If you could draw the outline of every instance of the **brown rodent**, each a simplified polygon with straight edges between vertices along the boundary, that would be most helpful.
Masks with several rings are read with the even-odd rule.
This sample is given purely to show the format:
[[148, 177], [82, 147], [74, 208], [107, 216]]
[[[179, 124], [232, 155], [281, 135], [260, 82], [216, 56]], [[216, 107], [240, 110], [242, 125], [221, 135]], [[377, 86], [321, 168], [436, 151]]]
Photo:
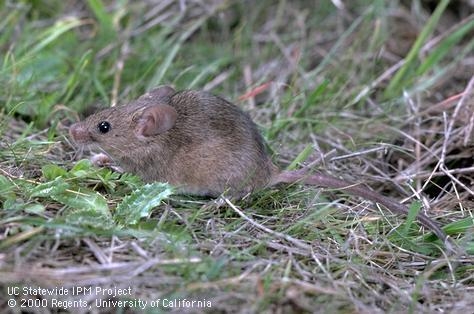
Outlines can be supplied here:
[[[407, 207], [366, 187], [350, 183], [330, 176], [318, 174], [309, 174], [307, 170], [289, 171], [281, 171], [274, 165], [266, 152], [264, 142], [255, 124], [248, 115], [230, 102], [206, 92], [198, 91], [183, 91], [177, 92], [171, 87], [163, 86], [150, 91], [128, 105], [109, 108], [94, 114], [70, 127], [70, 135], [77, 144], [87, 145], [95, 144], [126, 171], [137, 174], [145, 181], [164, 181], [180, 188], [181, 192], [216, 197], [225, 192], [234, 197], [241, 197], [247, 193], [280, 183], [301, 183], [328, 188], [339, 189], [351, 194], [383, 205], [395, 213], [407, 215], [409, 211]], [[443, 241], [447, 239], [446, 234], [436, 223], [424, 214], [419, 213], [417, 218], [420, 223], [431, 230]]]

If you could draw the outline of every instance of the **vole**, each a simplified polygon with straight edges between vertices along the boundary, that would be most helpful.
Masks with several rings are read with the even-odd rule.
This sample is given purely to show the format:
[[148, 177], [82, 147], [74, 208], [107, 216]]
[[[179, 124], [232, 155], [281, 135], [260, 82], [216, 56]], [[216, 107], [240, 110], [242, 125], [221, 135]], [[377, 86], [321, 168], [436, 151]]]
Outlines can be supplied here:
[[[317, 174], [309, 174], [307, 170], [291, 171], [281, 171], [274, 165], [266, 151], [263, 139], [250, 116], [230, 102], [206, 92], [189, 90], [176, 92], [171, 86], [161, 86], [143, 95], [128, 105], [114, 107], [102, 110], [71, 126], [70, 135], [76, 144], [85, 145], [95, 144], [126, 171], [139, 175], [145, 182], [158, 181], [167, 182], [180, 188], [183, 193], [216, 197], [225, 192], [238, 199], [248, 193], [281, 183], [302, 183], [326, 188], [339, 189], [351, 194], [383, 205], [394, 213], [407, 215], [409, 211], [407, 207], [366, 187], [347, 182], [327, 175]], [[448, 238], [443, 230], [431, 219], [420, 212], [416, 218], [421, 224], [430, 229], [444, 242]]]

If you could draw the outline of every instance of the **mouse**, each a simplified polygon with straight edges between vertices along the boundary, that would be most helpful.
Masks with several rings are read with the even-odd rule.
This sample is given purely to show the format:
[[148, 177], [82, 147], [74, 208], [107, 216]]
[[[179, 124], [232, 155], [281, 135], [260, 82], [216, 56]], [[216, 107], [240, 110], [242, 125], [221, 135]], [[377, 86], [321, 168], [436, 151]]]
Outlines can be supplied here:
[[[218, 197], [223, 194], [236, 198], [241, 198], [247, 194], [283, 183], [287, 184], [300, 183], [317, 187], [341, 190], [349, 194], [380, 204], [397, 214], [407, 215], [410, 211], [406, 206], [365, 186], [348, 182], [326, 174], [314, 173], [305, 168], [290, 171], [279, 169], [273, 162], [267, 151], [265, 142], [256, 125], [249, 115], [231, 102], [208, 92], [193, 90], [176, 91], [172, 86], [159, 86], [126, 105], [115, 106], [101, 110], [70, 126], [69, 133], [74, 143], [79, 146], [97, 146], [115, 164], [119, 165], [124, 171], [138, 175], [146, 182], [166, 182], [176, 187], [179, 193], [213, 197]], [[438, 224], [423, 213], [418, 213], [416, 217], [419, 223], [430, 230], [445, 243], [448, 237]]]

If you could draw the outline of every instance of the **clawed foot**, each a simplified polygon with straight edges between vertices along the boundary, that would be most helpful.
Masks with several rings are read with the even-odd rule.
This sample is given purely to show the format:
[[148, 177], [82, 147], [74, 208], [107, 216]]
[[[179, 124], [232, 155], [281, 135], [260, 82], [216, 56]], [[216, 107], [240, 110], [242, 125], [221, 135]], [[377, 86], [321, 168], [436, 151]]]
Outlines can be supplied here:
[[90, 160], [92, 164], [98, 167], [106, 167], [120, 173], [123, 173], [124, 171], [121, 167], [117, 166], [113, 160], [107, 155], [103, 153], [99, 153], [91, 156]]

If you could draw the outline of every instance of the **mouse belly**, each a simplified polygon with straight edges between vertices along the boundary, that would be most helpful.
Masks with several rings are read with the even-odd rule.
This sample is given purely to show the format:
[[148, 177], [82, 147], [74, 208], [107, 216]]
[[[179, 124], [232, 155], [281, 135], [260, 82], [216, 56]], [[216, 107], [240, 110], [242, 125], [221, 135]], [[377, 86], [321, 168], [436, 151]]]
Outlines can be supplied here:
[[208, 169], [207, 174], [203, 176], [197, 175], [191, 175], [194, 171], [187, 172], [187, 175], [177, 178], [173, 176], [167, 180], [170, 184], [176, 187], [179, 193], [203, 196], [217, 197], [223, 194], [230, 197], [237, 198], [241, 198], [250, 193], [266, 186], [269, 182], [269, 178], [262, 177], [258, 177], [254, 171], [234, 173], [229, 173], [226, 168], [225, 172], [217, 169], [213, 171]]
[[216, 197], [224, 193], [229, 196], [238, 198], [267, 186], [276, 168], [268, 157], [257, 154], [256, 150], [249, 150], [243, 148], [231, 150], [221, 141], [212, 140], [193, 147], [183, 145], [171, 154], [158, 154], [151, 152], [145, 155], [142, 150], [142, 159], [133, 159], [129, 156], [123, 157], [118, 161], [125, 171], [136, 174], [146, 182], [167, 182], [177, 188], [178, 193]]
[[175, 187], [179, 194], [186, 194], [204, 196], [217, 197], [223, 194], [236, 198], [241, 198], [252, 192], [263, 188], [270, 182], [271, 174], [269, 167], [264, 165], [261, 169], [246, 167], [239, 167], [238, 169], [234, 167], [220, 167], [216, 165], [213, 167], [197, 163], [182, 164], [178, 166], [158, 167], [142, 167], [136, 168], [124, 167], [124, 171], [136, 174], [142, 178], [145, 182], [166, 182]]

